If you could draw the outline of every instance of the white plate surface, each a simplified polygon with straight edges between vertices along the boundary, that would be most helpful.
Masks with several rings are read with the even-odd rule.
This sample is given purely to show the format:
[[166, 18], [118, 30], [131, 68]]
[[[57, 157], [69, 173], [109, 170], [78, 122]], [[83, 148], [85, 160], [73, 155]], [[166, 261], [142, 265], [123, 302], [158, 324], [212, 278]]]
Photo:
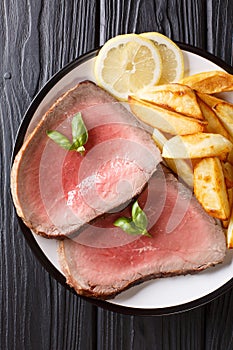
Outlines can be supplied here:
[[[233, 251], [228, 251], [224, 263], [194, 275], [171, 277], [149, 281], [134, 287], [122, 293], [112, 300], [107, 302], [132, 308], [153, 309], [167, 308], [177, 306], [194, 301], [211, 293], [221, 287], [233, 277]], [[39, 105], [29, 127], [29, 131], [35, 124], [61, 94], [81, 81], [88, 79], [94, 81], [93, 68], [94, 58], [92, 58], [73, 69], [56, 83]], [[204, 71], [217, 70], [222, 70], [220, 67], [207, 59], [188, 51], [183, 51], [185, 62], [185, 75], [190, 75]], [[41, 249], [58, 271], [62, 272], [58, 263], [57, 248], [57, 240], [48, 240], [39, 236], [35, 235], [33, 236]], [[233, 93], [224, 93], [225, 97], [233, 103]]]

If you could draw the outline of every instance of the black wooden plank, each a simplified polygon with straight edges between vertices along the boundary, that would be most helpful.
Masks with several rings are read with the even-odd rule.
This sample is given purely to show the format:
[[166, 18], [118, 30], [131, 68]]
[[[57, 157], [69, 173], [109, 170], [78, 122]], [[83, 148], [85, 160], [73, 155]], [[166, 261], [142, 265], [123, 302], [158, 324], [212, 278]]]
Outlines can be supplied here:
[[205, 48], [206, 24], [206, 4], [201, 0], [192, 1], [184, 0], [162, 1], [164, 0], [144, 1], [125, 0], [121, 1], [110, 0], [110, 1], [100, 0], [100, 15], [101, 19], [100, 34], [100, 44], [102, 44], [108, 39], [118, 34], [128, 33], [133, 32], [137, 33], [149, 31], [158, 31], [166, 35], [172, 39], [190, 44], [198, 47]]
[[233, 292], [232, 290], [210, 303], [206, 305], [205, 315], [206, 319], [205, 328], [206, 337], [205, 344], [205, 348], [208, 350], [229, 350], [233, 349]]
[[159, 317], [136, 317], [117, 314], [96, 308], [73, 295], [51, 278], [31, 253], [19, 229], [12, 204], [9, 188], [10, 157], [16, 132], [23, 114], [34, 96], [50, 77], [73, 58], [103, 43], [109, 38], [117, 34], [129, 32], [158, 31], [174, 39], [207, 49], [232, 64], [232, 3], [226, 0], [191, 1], [187, 0], [143, 0], [101, 1], [83, 0], [62, 1], [4, 0], [0, 3], [0, 141], [1, 151], [0, 164], [1, 194], [0, 215], [1, 234], [0, 247], [1, 251], [0, 262], [0, 301], [1, 307], [0, 330], [0, 344], [2, 349], [123, 349], [182, 349], [232, 349], [232, 291], [205, 306], [182, 314]]
[[226, 61], [229, 64], [233, 65], [233, 20], [232, 22], [233, 14], [233, 6], [232, 1], [228, 0], [208, 0], [207, 3], [207, 27], [208, 35], [207, 46], [207, 50]]
[[106, 311], [98, 310], [98, 349], [105, 350], [109, 349], [114, 350], [122, 350], [126, 349], [143, 350], [151, 349], [156, 350], [167, 350], [171, 349], [188, 350], [205, 350], [205, 312], [203, 307], [194, 310], [178, 314], [166, 316], [145, 317], [121, 315]]
[[0, 328], [0, 349], [95, 349], [95, 334], [96, 308], [72, 294], [50, 277], [33, 255], [25, 241], [18, 225], [12, 203], [9, 185], [10, 162], [14, 139], [22, 117], [32, 99], [44, 83], [57, 71], [67, 63], [80, 54], [93, 48], [96, 40], [94, 23], [96, 9], [94, 1], [74, 1], [66, 4], [62, 1], [56, 1], [56, 7], [54, 2], [5, 0], [0, 2], [0, 48], [1, 52], [0, 67], [0, 111], [1, 179], [1, 220], [0, 263], [1, 267], [0, 278], [0, 303], [1, 307]]

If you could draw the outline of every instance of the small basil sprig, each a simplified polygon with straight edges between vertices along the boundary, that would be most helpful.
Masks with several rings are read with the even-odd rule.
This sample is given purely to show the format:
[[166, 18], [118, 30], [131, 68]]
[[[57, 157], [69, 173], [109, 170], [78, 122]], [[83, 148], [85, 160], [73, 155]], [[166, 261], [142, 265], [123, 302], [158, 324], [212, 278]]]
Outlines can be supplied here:
[[132, 218], [122, 217], [118, 218], [114, 223], [114, 226], [120, 227], [122, 230], [129, 234], [134, 235], [140, 234], [145, 236], [152, 237], [147, 230], [148, 221], [146, 215], [140, 207], [137, 201], [133, 204], [132, 209], [132, 213], [131, 211]]
[[85, 150], [84, 143], [85, 145], [88, 139], [88, 132], [85, 125], [80, 112], [73, 117], [72, 122], [72, 142], [64, 135], [59, 132], [55, 130], [49, 130], [46, 132], [48, 136], [49, 137], [56, 143], [61, 147], [67, 150], [74, 150], [83, 154]]

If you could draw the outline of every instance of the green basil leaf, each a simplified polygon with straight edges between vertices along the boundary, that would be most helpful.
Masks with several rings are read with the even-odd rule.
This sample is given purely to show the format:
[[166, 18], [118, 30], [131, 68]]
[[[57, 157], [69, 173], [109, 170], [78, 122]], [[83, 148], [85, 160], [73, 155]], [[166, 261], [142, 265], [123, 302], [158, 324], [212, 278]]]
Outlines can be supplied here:
[[138, 214], [136, 218], [133, 220], [136, 226], [142, 228], [140, 229], [145, 229], [147, 227], [148, 223], [148, 221], [145, 213], [142, 210], [142, 212]]
[[138, 203], [138, 201], [134, 201], [136, 202], [132, 205], [132, 218], [133, 220], [137, 217], [138, 213], [142, 212], [141, 211], [141, 209]]
[[81, 146], [82, 146], [87, 142], [88, 138], [88, 133], [86, 127], [84, 123], [80, 112], [73, 117], [72, 122], [72, 130], [73, 144], [75, 145], [75, 149], [76, 149]]
[[132, 219], [133, 219], [138, 215], [138, 211], [139, 212], [142, 210], [139, 206], [138, 201], [136, 201], [132, 206]]
[[88, 133], [80, 112], [73, 117], [72, 122], [72, 134], [73, 142], [71, 143], [69, 139], [67, 137], [55, 130], [53, 130], [47, 131], [47, 135], [55, 142], [61, 147], [67, 150], [74, 150], [82, 154], [82, 156], [85, 151], [85, 149], [83, 145], [87, 142], [88, 138]]
[[114, 223], [115, 226], [119, 227], [124, 231], [130, 234], [138, 234], [150, 237], [152, 237], [148, 231], [147, 230], [148, 221], [146, 215], [140, 207], [137, 201], [133, 204], [132, 209], [132, 220], [131, 218], [121, 217], [117, 219]]
[[51, 130], [46, 132], [49, 138], [51, 139], [61, 147], [67, 150], [70, 150], [72, 146], [68, 138], [59, 132], [55, 130]]
[[135, 235], [136, 234], [140, 234], [139, 230], [138, 229], [135, 225], [130, 218], [122, 217], [120, 218], [119, 218], [114, 222], [114, 226], [119, 227], [125, 232], [129, 234]]
[[135, 225], [143, 230], [146, 229], [147, 225], [148, 225], [148, 221], [146, 215], [140, 207], [137, 201], [133, 204], [132, 209], [132, 219]]

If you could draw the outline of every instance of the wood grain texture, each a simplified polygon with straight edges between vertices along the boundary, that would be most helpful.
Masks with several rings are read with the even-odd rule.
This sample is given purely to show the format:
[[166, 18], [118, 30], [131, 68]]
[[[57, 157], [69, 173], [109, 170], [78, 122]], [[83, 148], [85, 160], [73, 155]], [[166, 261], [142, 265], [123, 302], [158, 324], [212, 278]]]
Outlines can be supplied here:
[[175, 0], [171, 1], [155, 0], [151, 1], [145, 0], [125, 0], [121, 1], [109, 0], [110, 1], [101, 0], [100, 12], [102, 23], [100, 27], [100, 44], [103, 44], [106, 40], [115, 35], [132, 32], [136, 33], [150, 31], [158, 31], [170, 37], [171, 39], [191, 44], [205, 49], [206, 35], [206, 4], [201, 0], [190, 1], [186, 0]]
[[205, 349], [205, 315], [204, 308], [199, 308], [195, 310], [175, 315], [152, 317], [127, 316], [99, 310], [98, 317], [99, 321], [98, 322], [99, 329], [98, 334], [98, 348], [101, 349], [122, 350], [126, 349], [145, 350], [150, 349], [157, 350], [180, 349]]
[[206, 49], [210, 52], [221, 58], [227, 62], [228, 64], [233, 65], [233, 20], [232, 22], [233, 14], [233, 8], [231, 0], [217, 0], [213, 1], [207, 1], [207, 30], [208, 36], [207, 45]]
[[180, 350], [229, 350], [233, 348], [233, 296], [231, 291], [205, 306], [181, 314], [159, 317], [135, 317], [118, 314], [95, 307], [72, 294], [58, 283], [44, 270], [27, 245], [18, 225], [12, 203], [9, 186], [10, 160], [16, 133], [24, 114], [30, 103], [41, 87], [61, 68], [78, 56], [102, 44], [109, 38], [118, 34], [130, 32], [159, 31], [175, 40], [191, 44], [210, 51], [232, 65], [232, 26], [233, 8], [230, 0], [179, 0], [98, 0], [43, 1], [39, 0], [1, 0], [0, 5], [0, 152], [1, 180], [0, 227], [1, 231], [0, 248], [0, 303], [1, 307], [0, 328], [0, 349], [38, 349], [119, 350], [131, 349]]
[[205, 349], [212, 350], [229, 350], [233, 349], [233, 328], [232, 324], [233, 320], [233, 291], [231, 290], [230, 292], [226, 293], [212, 302], [206, 305], [205, 310]]
[[[94, 349], [96, 328], [95, 329], [96, 310], [91, 304], [87, 303], [73, 295], [59, 284], [43, 269], [30, 250], [18, 226], [12, 203], [9, 186], [10, 160], [15, 136], [21, 120], [29, 104], [42, 85], [56, 72], [62, 67], [80, 54], [91, 49], [95, 44], [95, 27], [92, 22], [95, 17], [95, 3], [86, 1], [70, 2], [70, 6], [64, 6], [62, 1], [56, 3], [56, 9], [52, 2], [32, 1], [6, 1], [0, 3], [1, 32], [0, 43], [1, 50], [0, 91], [0, 119], [1, 127], [0, 134], [1, 156], [1, 227], [0, 258], [1, 270], [0, 281], [1, 285], [0, 294], [1, 315], [0, 320], [0, 349]], [[83, 41], [83, 36], [89, 40]]]

